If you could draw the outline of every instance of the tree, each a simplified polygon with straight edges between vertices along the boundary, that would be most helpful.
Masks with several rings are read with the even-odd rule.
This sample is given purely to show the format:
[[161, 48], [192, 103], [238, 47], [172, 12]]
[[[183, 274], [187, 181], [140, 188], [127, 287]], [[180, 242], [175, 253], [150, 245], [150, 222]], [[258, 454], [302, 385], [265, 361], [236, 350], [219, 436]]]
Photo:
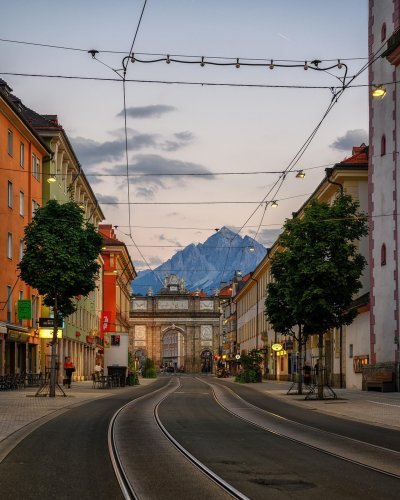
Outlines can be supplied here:
[[[367, 261], [358, 251], [357, 243], [359, 239], [367, 234], [366, 215], [358, 213], [359, 204], [347, 195], [341, 194], [330, 204], [313, 199], [301, 215], [286, 221], [283, 232], [278, 240], [280, 248], [273, 257], [271, 270], [274, 281], [267, 286], [266, 314], [276, 332], [292, 334], [299, 342], [300, 350], [310, 334], [319, 334], [319, 366], [322, 366], [322, 357], [323, 335], [332, 328], [351, 324], [357, 314], [356, 310], [349, 308], [354, 296], [361, 287], [360, 277]], [[318, 397], [323, 398], [322, 371], [319, 369]]]
[[241, 355], [240, 362], [243, 368], [243, 372], [236, 376], [235, 381], [242, 383], [252, 383], [261, 382], [262, 378], [260, 364], [263, 358], [260, 352], [254, 349], [246, 355]]
[[47, 306], [52, 308], [54, 315], [54, 323], [51, 354], [50, 396], [55, 397], [56, 375], [56, 356], [57, 334], [58, 328], [64, 318], [76, 311], [75, 297], [79, 295], [85, 296], [95, 289], [95, 283], [100, 267], [96, 259], [101, 252], [102, 238], [93, 225], [84, 221], [83, 210], [73, 201], [62, 204], [55, 200], [50, 200], [46, 205], [36, 211], [32, 222], [26, 226], [24, 239], [25, 251], [19, 266], [19, 275], [23, 281], [37, 290], [43, 298], [43, 303]]

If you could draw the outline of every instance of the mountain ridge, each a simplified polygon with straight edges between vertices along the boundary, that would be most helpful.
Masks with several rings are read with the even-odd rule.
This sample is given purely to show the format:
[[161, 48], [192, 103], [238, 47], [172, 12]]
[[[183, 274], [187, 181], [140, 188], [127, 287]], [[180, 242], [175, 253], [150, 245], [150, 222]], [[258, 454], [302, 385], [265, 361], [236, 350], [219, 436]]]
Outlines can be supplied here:
[[171, 274], [175, 274], [186, 282], [187, 291], [194, 291], [198, 289], [208, 294], [214, 294], [216, 289], [220, 287], [221, 282], [229, 282], [232, 278], [235, 271], [241, 271], [243, 275], [253, 270], [266, 255], [267, 249], [248, 236], [242, 237], [228, 228], [224, 227], [201, 243], [196, 244], [192, 243], [172, 256], [172, 257], [152, 271], [148, 270], [140, 271], [137, 277], [132, 283], [133, 292], [137, 295], [145, 295], [150, 287], [155, 295], [161, 289], [164, 276]]

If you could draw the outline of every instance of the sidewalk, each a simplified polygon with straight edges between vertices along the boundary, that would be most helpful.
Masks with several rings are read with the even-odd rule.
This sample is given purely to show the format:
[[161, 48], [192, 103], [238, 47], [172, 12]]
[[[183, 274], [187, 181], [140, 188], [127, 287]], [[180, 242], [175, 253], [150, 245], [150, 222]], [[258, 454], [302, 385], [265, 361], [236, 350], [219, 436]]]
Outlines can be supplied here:
[[0, 391], [0, 461], [25, 437], [36, 428], [55, 417], [72, 408], [93, 400], [108, 397], [130, 391], [134, 391], [136, 387], [145, 386], [157, 380], [140, 378], [140, 385], [131, 387], [106, 389], [92, 389], [92, 381], [73, 382], [70, 390], [63, 387], [68, 397], [60, 396], [58, 390], [55, 398], [43, 397], [35, 397], [38, 388], [28, 388], [16, 390]]
[[[292, 384], [291, 382], [277, 382], [268, 380], [261, 383], [244, 384], [252, 389], [261, 392], [290, 404], [296, 405], [314, 412], [317, 411], [323, 413], [345, 418], [400, 431], [400, 392], [395, 392], [385, 393], [373, 391], [363, 391], [355, 389], [341, 389], [333, 388], [337, 395], [337, 399], [313, 400], [305, 400], [305, 395], [300, 396], [296, 394], [286, 395]], [[234, 378], [222, 379], [235, 384]], [[307, 394], [306, 389], [303, 394]]]

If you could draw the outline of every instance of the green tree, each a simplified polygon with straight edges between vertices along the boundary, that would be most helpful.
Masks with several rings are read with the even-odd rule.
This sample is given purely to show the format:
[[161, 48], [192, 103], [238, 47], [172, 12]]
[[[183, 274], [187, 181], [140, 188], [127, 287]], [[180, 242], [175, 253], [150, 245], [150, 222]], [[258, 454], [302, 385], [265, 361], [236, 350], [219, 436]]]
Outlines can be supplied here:
[[235, 377], [235, 381], [242, 383], [252, 383], [261, 382], [262, 378], [260, 364], [263, 358], [261, 353], [254, 349], [247, 354], [241, 356], [240, 361], [243, 371]]
[[58, 328], [64, 318], [73, 313], [76, 309], [75, 296], [80, 295], [85, 296], [95, 289], [95, 283], [100, 267], [97, 261], [102, 245], [102, 238], [93, 225], [84, 220], [83, 210], [73, 201], [62, 204], [55, 200], [50, 200], [46, 205], [36, 211], [32, 222], [26, 227], [24, 240], [25, 250], [23, 257], [18, 267], [20, 271], [19, 275], [23, 281], [37, 290], [43, 298], [43, 303], [47, 306], [52, 308], [54, 315], [54, 323], [51, 355], [50, 396], [55, 397], [56, 375], [56, 349]]
[[[319, 334], [319, 365], [322, 366], [323, 335], [332, 328], [351, 324], [357, 314], [355, 310], [349, 308], [355, 295], [361, 287], [360, 277], [367, 261], [358, 251], [357, 241], [368, 233], [366, 216], [358, 212], [359, 204], [347, 195], [341, 194], [330, 204], [313, 199], [305, 208], [301, 215], [286, 221], [283, 232], [278, 240], [280, 248], [272, 258], [271, 270], [273, 282], [268, 285], [265, 306], [266, 315], [276, 332], [293, 335], [298, 341], [300, 351], [310, 334]], [[319, 370], [318, 397], [323, 398], [322, 370]], [[301, 376], [299, 378], [299, 393], [301, 393]]]
[[142, 374], [143, 378], [156, 378], [157, 374], [153, 360], [149, 358], [146, 358], [143, 369]]

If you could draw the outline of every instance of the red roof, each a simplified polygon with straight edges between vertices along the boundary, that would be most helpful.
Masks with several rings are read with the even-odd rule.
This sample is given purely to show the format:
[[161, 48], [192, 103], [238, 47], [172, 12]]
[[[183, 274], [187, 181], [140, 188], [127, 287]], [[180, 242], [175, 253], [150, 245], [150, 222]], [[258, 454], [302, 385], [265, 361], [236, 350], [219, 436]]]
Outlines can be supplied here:
[[202, 292], [195, 291], [190, 293], [191, 296], [208, 297], [207, 293], [203, 292]]
[[353, 147], [352, 151], [352, 155], [351, 157], [346, 159], [341, 162], [343, 164], [368, 164], [368, 148], [364, 143], [357, 147]]

